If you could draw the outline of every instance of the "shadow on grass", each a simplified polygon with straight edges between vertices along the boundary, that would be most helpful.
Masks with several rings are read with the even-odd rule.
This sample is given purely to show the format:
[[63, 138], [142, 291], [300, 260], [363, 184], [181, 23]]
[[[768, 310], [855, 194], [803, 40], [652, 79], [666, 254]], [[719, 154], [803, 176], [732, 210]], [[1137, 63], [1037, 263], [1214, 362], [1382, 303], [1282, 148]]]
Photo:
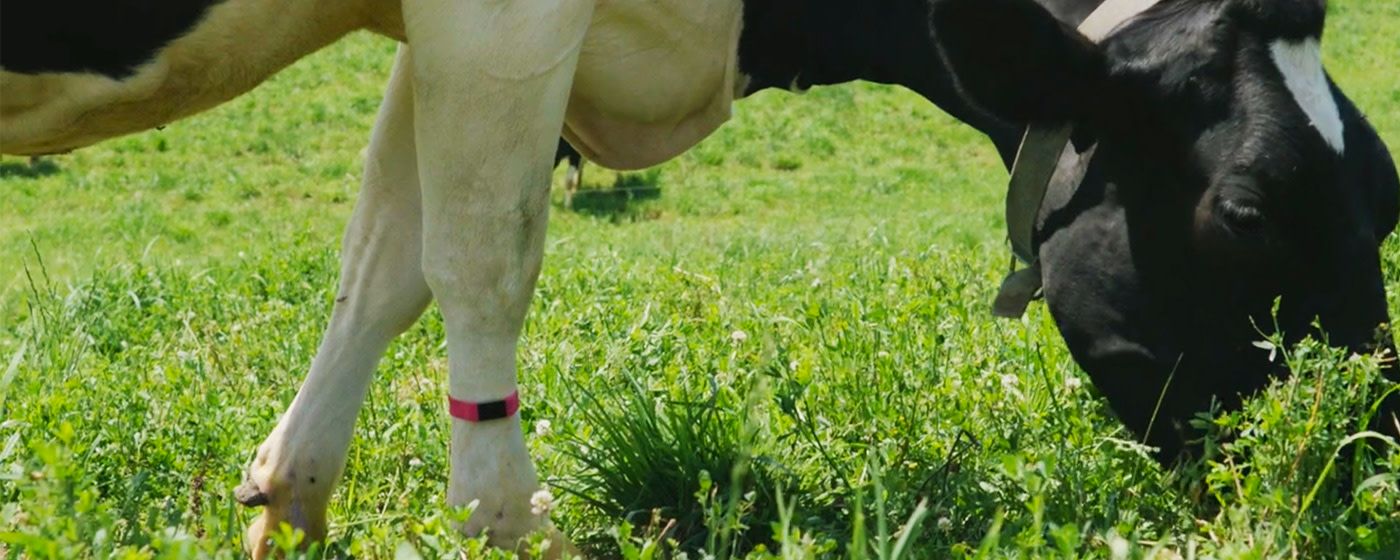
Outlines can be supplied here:
[[656, 170], [648, 170], [640, 173], [620, 174], [609, 188], [595, 189], [582, 189], [574, 194], [572, 212], [610, 220], [615, 223], [627, 221], [632, 222], [654, 218], [650, 213], [644, 211], [641, 203], [661, 198], [662, 190], [659, 183], [660, 173]]
[[0, 179], [15, 177], [22, 178], [34, 178], [43, 177], [55, 174], [61, 170], [59, 166], [50, 159], [42, 158], [31, 158], [25, 162], [5, 161], [0, 163]]

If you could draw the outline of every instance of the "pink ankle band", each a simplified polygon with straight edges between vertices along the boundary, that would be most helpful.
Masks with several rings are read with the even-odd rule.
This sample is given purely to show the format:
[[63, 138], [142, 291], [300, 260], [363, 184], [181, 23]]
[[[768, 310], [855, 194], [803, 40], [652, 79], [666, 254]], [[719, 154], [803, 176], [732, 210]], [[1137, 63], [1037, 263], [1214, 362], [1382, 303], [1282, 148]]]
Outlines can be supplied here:
[[514, 391], [502, 400], [481, 402], [470, 402], [458, 400], [449, 396], [449, 412], [452, 417], [469, 422], [481, 422], [508, 418], [516, 414], [519, 408], [519, 400], [518, 391]]

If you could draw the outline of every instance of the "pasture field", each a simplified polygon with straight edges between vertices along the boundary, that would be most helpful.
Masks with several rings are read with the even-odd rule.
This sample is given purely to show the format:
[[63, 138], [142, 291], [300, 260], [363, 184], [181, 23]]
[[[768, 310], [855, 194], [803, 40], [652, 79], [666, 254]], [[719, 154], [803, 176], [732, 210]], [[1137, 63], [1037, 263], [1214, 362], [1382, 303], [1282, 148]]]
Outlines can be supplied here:
[[[908, 92], [878, 85], [818, 88], [804, 96], [771, 91], [736, 105], [734, 121], [684, 157], [646, 172], [617, 174], [589, 166], [574, 212], [554, 206], [547, 257], [520, 356], [528, 443], [555, 496], [553, 520], [583, 549], [598, 558], [1400, 558], [1400, 447], [1359, 433], [1380, 390], [1373, 358], [1347, 356], [1310, 342], [1285, 352], [1299, 374], [1254, 398], [1244, 411], [1209, 417], [1211, 458], [1173, 470], [1159, 468], [1119, 425], [1070, 358], [1042, 304], [1020, 321], [994, 320], [987, 308], [1008, 261], [1001, 221], [1005, 174], [987, 141]], [[384, 39], [358, 35], [296, 65], [246, 97], [197, 118], [34, 164], [19, 158], [0, 160], [0, 558], [233, 558], [252, 514], [231, 499], [245, 464], [291, 399], [310, 362], [334, 297], [339, 233], [355, 204], [362, 151], [395, 46]], [[329, 555], [365, 558], [474, 558], [492, 555], [449, 529], [466, 512], [446, 508], [445, 351], [440, 320], [432, 309], [385, 356], [361, 415], [343, 483], [332, 500]], [[1400, 146], [1400, 1], [1333, 0], [1325, 47], [1330, 70], [1392, 146]], [[1385, 248], [1393, 316], [1400, 316], [1400, 243]]]

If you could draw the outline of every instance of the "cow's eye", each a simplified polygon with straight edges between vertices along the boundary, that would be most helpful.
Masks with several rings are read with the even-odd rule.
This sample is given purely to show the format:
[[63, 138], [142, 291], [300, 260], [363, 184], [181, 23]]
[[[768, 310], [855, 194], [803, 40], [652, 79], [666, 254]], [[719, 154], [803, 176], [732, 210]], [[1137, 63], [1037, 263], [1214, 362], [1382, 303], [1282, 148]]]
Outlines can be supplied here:
[[1227, 198], [1219, 201], [1216, 208], [1219, 217], [1230, 230], [1238, 234], [1250, 235], [1259, 233], [1263, 230], [1265, 223], [1265, 216], [1260, 204], [1256, 201], [1233, 198]]

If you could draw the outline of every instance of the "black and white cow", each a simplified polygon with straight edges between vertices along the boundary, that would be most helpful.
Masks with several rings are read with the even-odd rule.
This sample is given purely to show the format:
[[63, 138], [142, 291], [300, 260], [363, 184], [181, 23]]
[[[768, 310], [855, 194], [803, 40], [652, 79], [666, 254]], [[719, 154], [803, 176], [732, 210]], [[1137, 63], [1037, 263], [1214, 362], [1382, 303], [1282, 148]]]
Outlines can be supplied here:
[[[751, 87], [795, 88], [861, 79], [905, 85], [990, 136], [1009, 166], [1028, 123], [1072, 123], [1075, 149], [1064, 155], [1037, 225], [1036, 240], [1048, 305], [1073, 355], [1124, 422], [1170, 461], [1188, 447], [1190, 418], [1217, 399], [1229, 408], [1285, 369], [1255, 344], [1273, 324], [1271, 304], [1280, 297], [1278, 325], [1292, 342], [1310, 334], [1317, 318], [1331, 343], [1361, 352], [1393, 348], [1377, 248], [1400, 219], [1400, 184], [1387, 147], [1351, 101], [1327, 78], [1319, 55], [1326, 0], [1167, 0], [1120, 26], [1096, 47], [1073, 28], [1101, 3], [1097, 0], [948, 0], [865, 2], [748, 1], [740, 62]], [[1390, 398], [1376, 427], [1400, 437], [1400, 397]], [[1386, 374], [1397, 380], [1393, 363]]]
[[[479, 502], [464, 531], [475, 534], [489, 527], [493, 541], [505, 547], [548, 521], [531, 513], [530, 498], [539, 487], [517, 416], [515, 352], [541, 259], [550, 164], [560, 131], [586, 158], [621, 170], [659, 163], [689, 148], [728, 119], [732, 99], [770, 86], [795, 89], [861, 79], [905, 85], [989, 135], [1008, 162], [1027, 122], [1074, 122], [1077, 147], [1095, 155], [1091, 163], [1067, 153], [1064, 168], [1088, 167], [1085, 179], [1068, 181], [1051, 200], [1038, 232], [1047, 300], [1071, 350], [1125, 422], [1170, 456], [1181, 448], [1181, 421], [1213, 396], [1228, 400], [1258, 387], [1279, 367], [1249, 344], [1259, 336], [1246, 326], [1282, 295], [1281, 326], [1296, 339], [1316, 315], [1336, 343], [1360, 350], [1391, 344], [1376, 333], [1387, 321], [1376, 246], [1395, 224], [1398, 185], [1386, 149], [1348, 100], [1325, 79], [1317, 49], [1323, 19], [1323, 0], [1165, 0], [1094, 46], [1065, 24], [1085, 18], [1098, 0], [863, 0], [210, 0], [162, 3], [111, 1], [5, 3], [0, 21], [0, 153], [57, 153], [166, 123], [240, 95], [293, 61], [359, 28], [402, 42], [368, 152], [360, 198], [344, 240], [337, 304], [304, 386], [256, 454], [238, 499], [264, 508], [247, 539], [256, 557], [267, 554], [267, 535], [285, 521], [317, 540], [326, 534], [326, 504], [343, 468], [355, 418], [381, 353], [436, 297], [446, 324], [452, 423], [449, 503]], [[1165, 388], [1168, 393], [1156, 424], [1140, 414]]]
[[574, 197], [582, 183], [583, 156], [565, 140], [561, 138], [556, 151], [555, 160], [555, 167], [560, 162], [566, 162], [568, 166], [564, 182], [565, 190], [564, 207], [572, 210]]
[[[934, 12], [933, 23], [944, 56], [968, 96], [990, 112], [1016, 122], [1068, 122], [1076, 128], [1075, 148], [1061, 158], [1058, 185], [1042, 214], [1038, 236], [1047, 303], [1071, 351], [1122, 420], [1170, 461], [1195, 437], [1187, 422], [1217, 399], [1228, 409], [1285, 369], [1252, 343], [1273, 330], [1272, 304], [1279, 299], [1277, 325], [1293, 343], [1310, 334], [1316, 320], [1330, 343], [1360, 352], [1393, 351], [1378, 248], [1400, 217], [1400, 182], [1386, 146], [1351, 101], [1329, 80], [1319, 59], [1326, 0], [1181, 0], [1164, 2], [1119, 29], [1096, 47], [1041, 7], [1024, 0], [948, 0]], [[1391, 397], [1374, 427], [1400, 437], [1400, 396]], [[1386, 376], [1397, 379], [1393, 362]]]

